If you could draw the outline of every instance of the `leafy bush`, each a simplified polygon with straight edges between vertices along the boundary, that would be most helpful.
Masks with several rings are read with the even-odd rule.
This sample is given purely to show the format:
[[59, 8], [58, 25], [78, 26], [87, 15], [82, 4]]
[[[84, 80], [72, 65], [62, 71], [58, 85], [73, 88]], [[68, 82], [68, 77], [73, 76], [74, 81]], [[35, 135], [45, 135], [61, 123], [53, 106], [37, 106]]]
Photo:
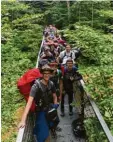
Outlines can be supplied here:
[[[18, 109], [19, 108], [24, 105], [24, 101], [19, 101], [22, 97], [19, 93], [17, 89], [16, 83], [17, 81], [24, 72], [29, 69], [35, 67], [36, 62], [39, 48], [40, 48], [40, 45], [42, 37], [42, 28], [39, 24], [34, 24], [34, 18], [39, 19], [41, 18], [36, 17], [36, 13], [32, 15], [27, 13], [28, 11], [29, 6], [21, 3], [11, 2], [12, 3], [6, 2], [2, 2], [2, 24], [3, 22], [2, 29], [2, 36], [6, 38], [6, 43], [5, 41], [2, 45], [1, 51], [2, 55], [1, 60], [2, 58], [2, 111], [2, 134], [3, 140], [4, 142], [8, 142], [15, 141], [16, 135], [16, 130], [17, 124], [19, 120], [15, 120], [15, 113]], [[27, 18], [26, 23], [23, 19], [23, 16], [25, 20], [25, 18], [26, 14], [28, 19]], [[6, 132], [8, 136], [8, 132], [10, 135], [4, 139]], [[6, 15], [5, 12], [9, 12]], [[17, 26], [18, 25], [18, 28], [16, 28]]]

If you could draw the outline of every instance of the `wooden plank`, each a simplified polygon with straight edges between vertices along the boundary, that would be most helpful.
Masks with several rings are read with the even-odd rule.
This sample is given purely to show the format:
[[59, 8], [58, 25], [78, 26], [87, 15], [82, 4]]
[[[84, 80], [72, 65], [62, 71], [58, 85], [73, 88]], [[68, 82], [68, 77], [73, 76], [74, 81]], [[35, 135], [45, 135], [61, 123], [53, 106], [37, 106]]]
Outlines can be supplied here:
[[61, 131], [56, 131], [57, 135], [57, 138], [52, 138], [52, 136], [49, 137], [51, 137], [50, 142], [86, 142], [85, 139], [81, 138], [74, 137], [76, 136], [73, 134], [72, 125], [72, 123], [74, 120], [79, 118], [79, 115], [77, 111], [76, 112], [76, 108], [73, 108], [73, 114], [71, 117], [69, 114], [69, 110], [68, 97], [69, 96], [65, 95], [65, 100], [64, 98], [65, 104], [64, 106], [65, 110], [64, 108], [65, 112], [65, 116], [63, 117], [60, 116], [61, 111], [60, 110], [60, 105], [59, 107], [57, 111], [58, 111], [58, 115], [60, 120], [60, 122], [58, 126], [59, 127], [61, 128]]

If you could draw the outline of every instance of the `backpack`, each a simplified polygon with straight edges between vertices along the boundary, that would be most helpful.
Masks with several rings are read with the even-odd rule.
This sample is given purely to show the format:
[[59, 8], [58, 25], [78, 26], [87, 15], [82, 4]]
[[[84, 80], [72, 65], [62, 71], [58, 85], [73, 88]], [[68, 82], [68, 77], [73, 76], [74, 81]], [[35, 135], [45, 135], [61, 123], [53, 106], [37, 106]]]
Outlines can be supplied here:
[[60, 121], [58, 115], [57, 110], [54, 108], [52, 109], [46, 113], [46, 117], [49, 128], [51, 130], [51, 134], [53, 138], [56, 138], [57, 137], [56, 130], [57, 127]]
[[37, 79], [35, 82], [36, 85], [38, 85], [38, 92], [37, 90], [36, 95], [34, 99], [35, 101], [36, 106], [38, 111], [46, 109], [44, 110], [47, 110], [49, 107], [50, 103], [53, 103], [53, 99], [51, 89], [53, 85], [53, 82], [51, 81], [49, 81], [49, 84], [46, 90], [44, 90], [40, 82], [40, 79]]
[[72, 50], [75, 56], [75, 60], [76, 59], [81, 55], [81, 51], [80, 48], [76, 48]]
[[[20, 93], [22, 94], [26, 101], [27, 103], [28, 100], [31, 88], [34, 83], [34, 81], [38, 78], [42, 77], [41, 73], [40, 73], [39, 69], [34, 68], [36, 69], [31, 69], [24, 73], [21, 78], [18, 79], [17, 83], [17, 87]], [[34, 100], [30, 109], [30, 111], [34, 112], [36, 107]]]
[[80, 118], [77, 119], [72, 122], [72, 129], [75, 136], [80, 138], [84, 138], [85, 140], [86, 136], [86, 131], [83, 123], [80, 119]]

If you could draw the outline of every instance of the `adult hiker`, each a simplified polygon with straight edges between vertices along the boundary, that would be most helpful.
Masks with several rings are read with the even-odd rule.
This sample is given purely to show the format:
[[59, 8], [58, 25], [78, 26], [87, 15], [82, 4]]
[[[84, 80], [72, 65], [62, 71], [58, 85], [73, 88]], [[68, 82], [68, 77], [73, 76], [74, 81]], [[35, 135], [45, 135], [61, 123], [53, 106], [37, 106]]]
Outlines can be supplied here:
[[69, 115], [73, 115], [73, 106], [72, 108], [71, 104], [73, 100], [73, 83], [75, 79], [77, 69], [76, 66], [73, 66], [73, 61], [71, 58], [66, 61], [66, 66], [64, 68], [63, 83], [64, 93], [62, 94], [61, 101], [61, 116], [64, 116], [65, 115], [64, 110], [64, 99], [66, 93], [68, 96], [69, 110]]
[[[36, 120], [34, 130], [33, 132], [36, 139], [36, 141], [41, 142], [49, 142], [49, 128], [50, 126], [47, 119], [46, 119], [48, 115], [47, 115], [49, 111], [48, 111], [50, 106], [57, 108], [58, 106], [57, 100], [56, 91], [55, 87], [52, 81], [49, 80], [50, 77], [53, 72], [53, 68], [52, 70], [48, 65], [44, 65], [40, 70], [40, 71], [42, 74], [42, 78], [35, 81], [35, 82], [31, 89], [30, 96], [29, 98], [26, 106], [20, 123], [18, 127], [19, 128], [23, 128], [26, 124], [26, 119], [29, 112], [29, 110], [34, 99], [37, 106], [36, 116]], [[52, 105], [50, 104], [53, 103]]]
[[63, 83], [62, 79], [63, 79], [62, 73], [60, 69], [58, 69], [58, 65], [57, 62], [54, 61], [54, 62], [49, 63], [49, 65], [54, 71], [50, 78], [51, 82], [52, 80], [54, 84], [56, 89], [56, 94], [58, 98], [59, 102], [61, 99], [63, 87]]
[[68, 58], [71, 57], [71, 58], [74, 62], [75, 56], [76, 55], [72, 52], [71, 47], [69, 44], [67, 44], [64, 51], [61, 52], [57, 60], [59, 64], [60, 63], [63, 63], [61, 64], [65, 65]]
[[50, 48], [47, 46], [44, 47], [44, 53], [43, 51], [40, 57], [42, 59], [46, 59], [51, 62], [51, 60], [52, 62], [55, 58], [50, 51]]

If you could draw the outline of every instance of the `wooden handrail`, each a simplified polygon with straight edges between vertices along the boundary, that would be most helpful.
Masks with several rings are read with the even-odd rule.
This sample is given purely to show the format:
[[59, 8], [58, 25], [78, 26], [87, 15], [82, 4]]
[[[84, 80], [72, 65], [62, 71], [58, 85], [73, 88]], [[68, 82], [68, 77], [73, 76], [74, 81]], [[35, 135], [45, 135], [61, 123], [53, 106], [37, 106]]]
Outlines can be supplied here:
[[83, 80], [80, 80], [80, 82], [86, 94], [93, 109], [101, 125], [103, 129], [105, 134], [106, 134], [107, 138], [109, 141], [109, 142], [113, 142], [113, 137], [108, 127], [101, 114], [97, 106], [93, 100], [89, 93], [87, 93], [85, 88], [85, 84]]

